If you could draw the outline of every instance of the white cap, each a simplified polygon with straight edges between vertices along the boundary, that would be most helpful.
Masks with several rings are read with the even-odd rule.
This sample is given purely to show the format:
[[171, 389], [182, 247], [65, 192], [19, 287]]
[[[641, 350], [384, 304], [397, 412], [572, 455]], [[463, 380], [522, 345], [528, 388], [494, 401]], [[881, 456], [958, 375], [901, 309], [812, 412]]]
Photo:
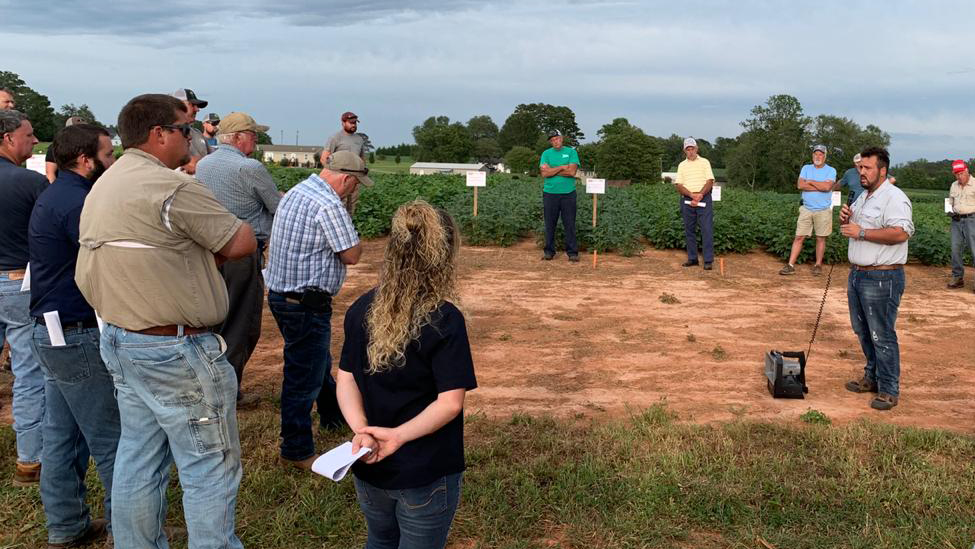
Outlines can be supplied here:
[[862, 154], [858, 153], [854, 155], [853, 160], [854, 163], [859, 163], [861, 160], [861, 155]]
[[685, 149], [688, 147], [697, 147], [697, 143], [695, 139], [691, 137], [689, 137], [684, 139], [683, 144], [683, 148]]

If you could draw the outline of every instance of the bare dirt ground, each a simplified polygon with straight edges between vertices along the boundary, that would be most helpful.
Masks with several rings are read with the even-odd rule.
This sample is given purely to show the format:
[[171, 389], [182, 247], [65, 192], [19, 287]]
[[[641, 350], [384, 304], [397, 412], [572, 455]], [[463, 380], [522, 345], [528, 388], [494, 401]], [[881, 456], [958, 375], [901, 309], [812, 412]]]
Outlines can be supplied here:
[[[898, 324], [902, 361], [901, 402], [893, 411], [880, 413], [869, 409], [869, 396], [846, 392], [842, 384], [862, 375], [862, 353], [850, 326], [845, 290], [848, 265], [837, 266], [806, 373], [810, 391], [804, 400], [773, 399], [768, 394], [762, 370], [764, 353], [769, 349], [806, 350], [826, 283], [826, 274], [815, 278], [804, 264], [792, 278], [776, 274], [782, 264], [765, 252], [726, 256], [724, 277], [717, 270], [683, 269], [684, 252], [647, 249], [640, 257], [601, 256], [594, 270], [590, 254], [574, 265], [562, 255], [545, 263], [533, 242], [524, 242], [508, 249], [465, 247], [460, 256], [461, 307], [467, 319], [479, 385], [468, 397], [467, 411], [505, 418], [514, 413], [545, 414], [568, 418], [606, 418], [623, 416], [662, 401], [683, 420], [697, 422], [725, 421], [740, 417], [761, 420], [793, 420], [812, 407], [840, 423], [865, 417], [904, 426], [933, 427], [975, 434], [975, 334], [975, 295], [970, 288], [975, 276], [969, 268], [965, 290], [946, 290], [948, 269], [909, 264]], [[244, 390], [272, 397], [280, 390], [282, 340], [270, 312], [265, 309], [263, 337], [245, 372]], [[332, 357], [341, 355], [343, 315], [350, 302], [375, 284], [385, 239], [366, 242], [362, 263], [351, 268], [346, 284], [334, 301]], [[0, 413], [9, 424], [9, 380], [0, 387]]]

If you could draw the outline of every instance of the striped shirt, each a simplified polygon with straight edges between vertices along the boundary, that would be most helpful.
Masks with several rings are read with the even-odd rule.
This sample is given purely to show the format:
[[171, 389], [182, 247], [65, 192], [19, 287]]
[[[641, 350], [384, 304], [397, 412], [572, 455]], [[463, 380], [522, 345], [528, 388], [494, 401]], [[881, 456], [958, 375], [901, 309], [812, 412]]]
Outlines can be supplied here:
[[268, 171], [260, 161], [244, 156], [237, 148], [227, 144], [221, 144], [214, 152], [200, 160], [197, 167], [196, 178], [211, 189], [219, 202], [233, 214], [250, 224], [258, 240], [267, 241], [272, 227], [273, 217], [281, 198], [273, 179]]
[[346, 275], [346, 267], [340, 260], [337, 254], [358, 244], [359, 238], [349, 215], [337, 193], [315, 173], [293, 188], [282, 198], [275, 215], [271, 234], [269, 258], [266, 283], [269, 290], [279, 293], [290, 292], [300, 292], [310, 288], [322, 289], [334, 296], [340, 290]]

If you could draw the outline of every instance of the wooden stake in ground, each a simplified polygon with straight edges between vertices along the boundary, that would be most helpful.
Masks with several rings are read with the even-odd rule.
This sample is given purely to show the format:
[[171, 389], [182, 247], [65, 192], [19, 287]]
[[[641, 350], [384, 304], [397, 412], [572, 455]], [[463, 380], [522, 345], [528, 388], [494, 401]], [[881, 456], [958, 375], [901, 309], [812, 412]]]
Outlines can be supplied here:
[[486, 187], [486, 172], [480, 171], [466, 171], [466, 186], [474, 188], [473, 201], [473, 216], [477, 218], [478, 212], [478, 187]]
[[[592, 195], [593, 203], [592, 225], [595, 230], [597, 223], [598, 194], [605, 194], [605, 179], [600, 179], [586, 178], [586, 192]], [[598, 254], [595, 244], [593, 247], [593, 268], [596, 268]]]
[[721, 276], [723, 277], [724, 275], [724, 260], [723, 258], [719, 258], [719, 271]]

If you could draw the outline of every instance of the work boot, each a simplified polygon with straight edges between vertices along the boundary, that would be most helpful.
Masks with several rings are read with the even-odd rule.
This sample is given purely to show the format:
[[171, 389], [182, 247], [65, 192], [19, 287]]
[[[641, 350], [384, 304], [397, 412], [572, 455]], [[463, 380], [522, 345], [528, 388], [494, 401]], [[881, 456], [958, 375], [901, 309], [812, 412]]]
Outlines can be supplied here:
[[964, 285], [964, 281], [962, 277], [952, 277], [950, 281], [948, 282], [947, 287], [950, 289], [962, 288]]
[[106, 536], [108, 522], [104, 519], [93, 519], [90, 523], [87, 529], [77, 538], [68, 542], [58, 543], [48, 543], [46, 548], [51, 549], [74, 548], [87, 546], [93, 542], [98, 540]]
[[568, 257], [568, 261], [571, 262], [579, 262], [580, 260], [579, 256], [577, 255], [569, 255]]
[[820, 265], [814, 265], [812, 268], [812, 275], [816, 276], [820, 276], [822, 273], [822, 266]]
[[313, 463], [321, 454], [315, 454], [310, 457], [303, 460], [292, 460], [282, 457], [280, 459], [282, 465], [294, 467], [303, 470], [310, 471]]
[[713, 267], [712, 262], [705, 262], [703, 266], [703, 269], [706, 270], [712, 270]]
[[845, 384], [845, 388], [850, 391], [856, 393], [864, 393], [868, 392], [877, 393], [878, 391], [877, 385], [875, 381], [870, 380], [864, 376], [859, 380], [850, 381]]
[[682, 267], [687, 267], [698, 266], [699, 262], [696, 260], [689, 260], [681, 264]]
[[41, 469], [41, 463], [25, 463], [17, 461], [14, 475], [13, 484], [19, 486], [27, 486], [38, 483], [40, 479]]
[[779, 271], [780, 276], [781, 275], [792, 275], [796, 273], [794, 266], [787, 264]]
[[544, 260], [548, 261], [553, 259], [554, 258], [554, 254], [551, 254], [547, 252], [545, 252], [542, 257], [541, 259]]
[[882, 411], [890, 410], [898, 404], [898, 397], [884, 393], [879, 393], [870, 403], [871, 408]]

